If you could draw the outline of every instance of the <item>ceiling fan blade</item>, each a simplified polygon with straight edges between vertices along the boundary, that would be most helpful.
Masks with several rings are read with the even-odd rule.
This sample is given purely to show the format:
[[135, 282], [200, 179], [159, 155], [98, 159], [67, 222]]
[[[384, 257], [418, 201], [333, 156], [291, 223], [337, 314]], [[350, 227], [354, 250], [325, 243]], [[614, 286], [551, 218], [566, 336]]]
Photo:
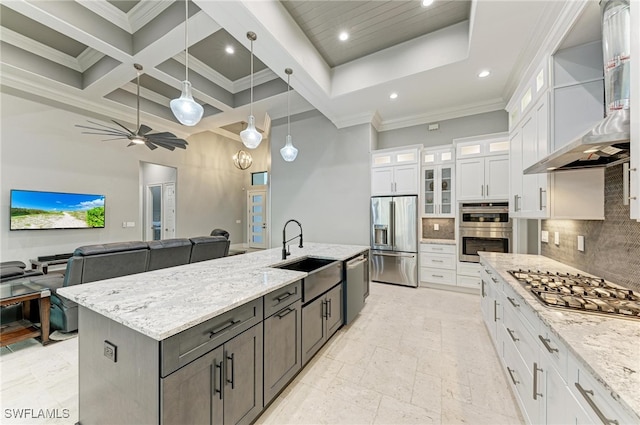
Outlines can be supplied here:
[[123, 125], [114, 120], [111, 121], [113, 122], [128, 132], [130, 135], [135, 136], [136, 134]]
[[138, 134], [141, 135], [146, 135], [149, 131], [153, 131], [152, 130], [150, 127], [143, 124], [141, 124], [138, 130]]
[[146, 143], [145, 141], [145, 145], [151, 150], [153, 150], [157, 149], [157, 146], [156, 146], [152, 143], [148, 141]]
[[183, 149], [186, 149], [186, 146], [183, 144], [167, 141], [160, 139], [152, 139], [154, 138], [150, 139], [151, 142], [159, 145], [160, 146], [170, 146], [175, 148], [175, 147]]
[[87, 122], [91, 123], [91, 124], [99, 126], [110, 130], [121, 131], [121, 130], [117, 128], [112, 126], [108, 126], [104, 124], [98, 122], [90, 121], [92, 120], [87, 120]]
[[114, 136], [120, 136], [124, 138], [128, 138], [128, 134], [127, 134], [123, 132], [114, 132], [116, 131], [111, 132], [98, 129], [90, 129], [98, 132], [88, 132], [84, 131], [80, 133], [83, 134], [101, 135]]
[[160, 147], [162, 147], [171, 151], [175, 150], [175, 146], [159, 141], [155, 141], [151, 139], [149, 142]]
[[106, 139], [100, 140], [103, 141], [108, 141], [123, 140], [127, 140], [127, 138], [125, 137], [117, 137], [119, 138]]
[[174, 134], [169, 132], [159, 132], [161, 133], [156, 133], [148, 134], [147, 136], [157, 137], [164, 138], [168, 138], [173, 139], [171, 138], [176, 138], [178, 137]]

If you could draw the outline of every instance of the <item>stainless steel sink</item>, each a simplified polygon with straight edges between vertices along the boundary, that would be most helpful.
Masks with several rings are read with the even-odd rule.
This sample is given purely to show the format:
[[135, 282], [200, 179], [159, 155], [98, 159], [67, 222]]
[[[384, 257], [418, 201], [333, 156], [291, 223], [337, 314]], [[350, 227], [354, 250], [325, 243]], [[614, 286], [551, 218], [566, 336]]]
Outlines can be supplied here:
[[323, 267], [334, 262], [335, 260], [322, 259], [316, 258], [302, 258], [302, 259], [289, 263], [281, 265], [272, 266], [272, 267], [290, 270], [305, 272], [310, 273]]
[[305, 272], [309, 275], [303, 279], [303, 303], [306, 303], [327, 291], [342, 281], [342, 261], [306, 257], [286, 264], [272, 266], [272, 267], [284, 269]]

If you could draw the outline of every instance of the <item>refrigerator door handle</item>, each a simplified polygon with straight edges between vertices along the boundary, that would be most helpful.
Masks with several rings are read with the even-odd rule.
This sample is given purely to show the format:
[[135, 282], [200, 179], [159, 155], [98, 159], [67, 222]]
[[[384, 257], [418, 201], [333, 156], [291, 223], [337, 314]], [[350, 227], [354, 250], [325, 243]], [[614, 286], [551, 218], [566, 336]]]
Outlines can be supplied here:
[[394, 248], [395, 250], [396, 240], [395, 236], [396, 230], [395, 221], [396, 217], [395, 210], [395, 202], [391, 200], [390, 205], [390, 229], [391, 227], [390, 244], [393, 250]]
[[417, 254], [409, 253], [395, 253], [385, 252], [375, 251], [371, 254], [374, 255], [384, 256], [391, 257], [400, 257], [415, 258]]

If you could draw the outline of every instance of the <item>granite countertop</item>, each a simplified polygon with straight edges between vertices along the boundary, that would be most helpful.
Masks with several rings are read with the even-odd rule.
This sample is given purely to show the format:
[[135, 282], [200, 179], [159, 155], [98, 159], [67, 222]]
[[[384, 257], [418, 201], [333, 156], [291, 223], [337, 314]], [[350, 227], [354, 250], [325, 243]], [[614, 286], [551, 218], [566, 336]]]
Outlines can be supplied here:
[[305, 243], [304, 248], [290, 247], [291, 255], [285, 260], [281, 260], [281, 248], [277, 248], [174, 267], [58, 289], [58, 293], [84, 307], [159, 341], [171, 336], [305, 277], [308, 273], [273, 268], [269, 266], [287, 263], [303, 257], [327, 258], [342, 261], [369, 250], [369, 246]]
[[455, 239], [437, 239], [421, 238], [420, 243], [438, 244], [441, 245], [453, 245], [457, 244]]
[[525, 287], [509, 274], [508, 270], [521, 268], [585, 274], [589, 274], [546, 257], [536, 255], [491, 253], [480, 252], [481, 262], [488, 264], [528, 302], [540, 318], [558, 337], [584, 366], [602, 383], [630, 414], [640, 422], [640, 321], [564, 310], [546, 307], [528, 291]]

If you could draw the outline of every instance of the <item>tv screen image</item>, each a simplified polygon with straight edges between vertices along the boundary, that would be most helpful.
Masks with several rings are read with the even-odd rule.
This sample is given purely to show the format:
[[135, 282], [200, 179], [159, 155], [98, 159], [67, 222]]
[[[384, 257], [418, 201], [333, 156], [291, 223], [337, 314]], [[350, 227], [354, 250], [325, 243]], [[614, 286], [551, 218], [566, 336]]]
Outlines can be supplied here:
[[10, 230], [55, 229], [94, 228], [105, 228], [105, 195], [16, 190], [11, 190], [10, 209]]

